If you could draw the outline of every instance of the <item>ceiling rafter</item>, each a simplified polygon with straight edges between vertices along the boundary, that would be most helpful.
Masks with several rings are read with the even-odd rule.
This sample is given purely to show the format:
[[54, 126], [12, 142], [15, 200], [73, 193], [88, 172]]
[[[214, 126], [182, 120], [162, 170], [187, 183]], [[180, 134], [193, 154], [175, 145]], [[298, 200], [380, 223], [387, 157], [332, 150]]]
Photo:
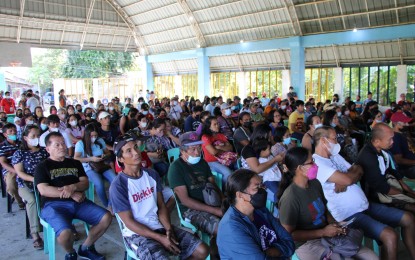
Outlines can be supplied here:
[[239, 54], [235, 54], [237, 55], [234, 55], [236, 60], [239, 71], [240, 71], [242, 72], [244, 68], [244, 67], [240, 58]]
[[277, 51], [277, 55], [283, 66], [284, 70], [286, 70], [286, 62], [284, 54], [282, 49], [278, 49]]
[[403, 55], [402, 44], [401, 39], [398, 39], [398, 43], [399, 53], [401, 65], [405, 64], [403, 62]]
[[395, 8], [397, 8], [395, 12], [396, 14], [397, 24], [401, 23], [400, 22], [399, 18], [398, 5], [397, 0], [394, 0], [395, 6]]
[[336, 62], [336, 66], [339, 67], [340, 67], [340, 62], [339, 55], [340, 57], [339, 52], [337, 46], [333, 44], [332, 47], [333, 54]]
[[149, 54], [149, 51], [145, 43], [144, 38], [139, 29], [131, 19], [120, 5], [114, 0], [113, 1], [109, 0], [105, 0], [108, 4], [112, 6], [113, 8], [122, 19], [129, 28], [131, 32], [134, 39], [135, 44], [139, 49], [139, 53], [144, 56]]
[[319, 23], [321, 32], [324, 32], [322, 22], [320, 19], [320, 14], [317, 4], [314, 4], [314, 5], [316, 12], [317, 16], [319, 19]]
[[[364, 0], [366, 11], [367, 12], [369, 12], [369, 10], [367, 0]], [[369, 13], [367, 13], [368, 26], [370, 27], [371, 25], [370, 17]]]
[[196, 37], [198, 42], [198, 46], [196, 47], [206, 47], [206, 41], [198, 23], [192, 11], [185, 0], [177, 0], [177, 1], [180, 5], [184, 13], [187, 15], [191, 25], [193, 31]]
[[90, 5], [88, 9], [88, 10], [87, 14], [84, 28], [81, 39], [80, 44], [80, 49], [82, 50], [83, 48], [89, 23], [92, 16], [93, 8], [94, 10], [94, 5], [96, 0], [91, 0]]
[[16, 38], [17, 43], [20, 43], [21, 32], [22, 26], [22, 20], [24, 13], [25, 4], [25, 0], [20, 0], [20, 12], [18, 24], [17, 39]]
[[298, 18], [295, 6], [292, 1], [293, 0], [284, 0], [284, 4], [290, 18], [291, 23], [293, 28], [293, 34], [296, 35], [302, 36], [303, 35], [299, 19]]
[[343, 29], [346, 30], [346, 25], [345, 20], [343, 16], [343, 9], [341, 4], [341, 0], [337, 0], [337, 2], [339, 6], [341, 17], [342, 19]]

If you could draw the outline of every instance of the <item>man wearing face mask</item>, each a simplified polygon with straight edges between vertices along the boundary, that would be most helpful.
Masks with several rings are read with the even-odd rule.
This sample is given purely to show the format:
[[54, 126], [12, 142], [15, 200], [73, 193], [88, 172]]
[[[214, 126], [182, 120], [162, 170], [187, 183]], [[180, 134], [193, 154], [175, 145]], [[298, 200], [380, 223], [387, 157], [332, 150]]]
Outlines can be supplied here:
[[203, 110], [203, 107], [201, 106], [194, 106], [192, 109], [192, 114], [189, 115], [185, 120], [184, 128], [184, 132], [196, 131], [199, 125], [201, 124], [200, 115]]
[[3, 111], [7, 114], [14, 114], [16, 109], [15, 102], [13, 98], [11, 98], [9, 90], [5, 92], [5, 97], [0, 101], [0, 105], [3, 109]]
[[66, 132], [59, 129], [59, 125], [60, 121], [59, 117], [56, 115], [51, 115], [47, 117], [47, 120], [48, 130], [46, 131], [40, 136], [39, 141], [39, 146], [44, 147], [46, 147], [45, 140], [46, 136], [50, 133], [53, 132], [57, 132], [61, 133], [65, 141], [66, 147], [67, 145], [68, 154], [69, 156], [73, 156], [73, 149], [74, 151], [72, 140], [71, 142], [70, 138]]
[[354, 220], [348, 227], [362, 230], [365, 236], [382, 242], [384, 248], [382, 248], [382, 259], [397, 259], [397, 236], [391, 227], [402, 226], [404, 235], [409, 232], [405, 239], [412, 257], [415, 251], [412, 246], [413, 242], [413, 233], [414, 219], [412, 215], [404, 211], [377, 203], [369, 203], [362, 189], [356, 184], [360, 179], [363, 173], [362, 167], [356, 164], [351, 165], [339, 154], [340, 146], [337, 142], [335, 129], [326, 125], [317, 129], [314, 133], [314, 141], [316, 146], [313, 158], [318, 167], [317, 179], [319, 180], [322, 186], [324, 195], [327, 201], [327, 207], [333, 217], [337, 222]]
[[214, 109], [214, 114], [216, 117], [219, 125], [220, 131], [220, 133], [224, 134], [229, 141], [233, 141], [234, 125], [235, 125], [232, 119], [231, 114], [231, 108], [227, 103], [223, 103], [221, 106]]
[[110, 151], [112, 151], [114, 142], [116, 138], [120, 135], [120, 131], [118, 126], [115, 126], [111, 127], [111, 122], [110, 118], [111, 116], [108, 112], [104, 111], [101, 111], [98, 115], [98, 120], [101, 126], [98, 130], [98, 135], [104, 140], [106, 144], [106, 148]]
[[172, 120], [178, 122], [181, 118], [181, 113], [183, 112], [181, 107], [178, 102], [178, 98], [174, 97], [173, 99], [172, 97], [171, 104], [170, 114], [169, 116]]
[[60, 121], [59, 129], [63, 131], [65, 131], [67, 129], [66, 116], [66, 110], [64, 108], [60, 108], [57, 113], [58, 117], [59, 117]]
[[391, 116], [391, 120], [393, 127], [394, 133], [393, 140], [393, 144], [389, 151], [393, 154], [394, 159], [398, 165], [398, 168], [401, 173], [408, 178], [415, 179], [415, 144], [412, 140], [410, 136], [408, 125], [412, 120], [406, 116], [401, 112], [396, 112]]
[[2, 129], [3, 135], [6, 139], [0, 145], [0, 163], [2, 167], [2, 176], [6, 184], [6, 191], [15, 199], [18, 204], [20, 209], [25, 210], [25, 205], [18, 193], [16, 178], [16, 172], [11, 163], [12, 158], [15, 151], [18, 150], [19, 144], [17, 137], [17, 130], [15, 124], [7, 123]]
[[[212, 236], [216, 236], [219, 222], [223, 214], [220, 207], [215, 207], [207, 205], [204, 201], [202, 191], [209, 181], [215, 188], [219, 195], [224, 198], [223, 194], [216, 185], [214, 177], [212, 174], [209, 166], [205, 160], [201, 158], [201, 146], [202, 142], [196, 132], [188, 132], [181, 135], [179, 139], [180, 143], [180, 158], [174, 161], [171, 165], [168, 172], [168, 179], [171, 187], [174, 191], [178, 199], [183, 217], [187, 219], [201, 231]], [[211, 240], [211, 245], [214, 240]]]

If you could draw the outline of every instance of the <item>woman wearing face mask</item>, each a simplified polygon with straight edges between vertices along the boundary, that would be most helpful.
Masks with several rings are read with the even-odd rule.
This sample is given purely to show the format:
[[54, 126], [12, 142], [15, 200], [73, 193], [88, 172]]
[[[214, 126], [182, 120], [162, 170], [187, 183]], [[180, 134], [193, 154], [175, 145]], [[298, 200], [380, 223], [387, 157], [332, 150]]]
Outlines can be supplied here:
[[[295, 241], [302, 244], [296, 251], [298, 258], [308, 260], [320, 259], [326, 248], [321, 242], [321, 237], [333, 237], [346, 234], [347, 229], [340, 227], [339, 223], [332, 223], [335, 222], [325, 206], [326, 202], [320, 182], [316, 179], [318, 168], [311, 156], [308, 150], [302, 147], [296, 147], [287, 151], [284, 168], [287, 170], [282, 174], [282, 179], [278, 196], [279, 197], [280, 221], [283, 226], [292, 236]], [[359, 252], [355, 255], [356, 259], [377, 259], [376, 255], [368, 248], [362, 247]], [[334, 252], [329, 259], [344, 259], [344, 257]]]
[[370, 126], [370, 129], [374, 129], [373, 128], [376, 124], [381, 123], [383, 122], [382, 117], [382, 111], [381, 113], [378, 109], [370, 111], [371, 115], [371, 120], [372, 122]]
[[114, 126], [119, 124], [119, 118], [120, 118], [119, 114], [115, 108], [114, 104], [111, 102], [109, 102], [108, 105], [108, 112], [110, 115], [110, 121], [113, 126], [114, 124]]
[[171, 146], [171, 148], [179, 147], [180, 146], [179, 137], [182, 134], [180, 129], [177, 127], [172, 125], [171, 120], [170, 118], [165, 118], [166, 127], [165, 132], [165, 136], [169, 139]]
[[284, 126], [275, 129], [275, 133], [273, 137], [275, 143], [271, 148], [271, 152], [273, 156], [277, 156], [279, 155], [283, 157], [287, 150], [293, 147], [296, 147], [296, 143], [291, 141], [291, 135], [288, 128]]
[[221, 107], [215, 107], [213, 112], [219, 124], [220, 132], [226, 136], [226, 137], [229, 141], [233, 141], [233, 137], [234, 129], [235, 125], [231, 117], [231, 112], [230, 105], [229, 107], [226, 103], [222, 103]]
[[97, 122], [93, 117], [93, 112], [92, 108], [87, 107], [85, 110], [85, 118], [82, 122], [82, 125], [85, 126], [91, 123], [97, 123]]
[[289, 100], [285, 99], [281, 101], [280, 105], [278, 110], [283, 120], [285, 120], [289, 118], [290, 110], [287, 110], [288, 106], [287, 103], [288, 105], [288, 101]]
[[25, 121], [20, 123], [23, 124], [24, 122], [25, 126], [33, 125], [36, 124], [34, 117], [31, 113], [30, 115], [24, 117], [22, 121]]
[[[154, 166], [154, 168], [159, 174], [162, 177], [167, 174], [169, 166], [166, 159], [165, 152], [171, 148], [172, 148], [169, 140], [164, 134], [166, 128], [166, 124], [164, 119], [157, 119], [148, 125], [148, 134], [149, 138], [146, 142], [146, 150], [148, 155]], [[141, 133], [146, 136], [147, 133]]]
[[203, 125], [202, 131], [202, 135], [201, 139], [203, 142], [202, 147], [205, 161], [208, 163], [212, 171], [214, 171], [223, 175], [223, 183], [226, 183], [227, 179], [231, 174], [232, 172], [230, 168], [220, 163], [216, 157], [226, 152], [232, 152], [233, 148], [224, 134], [220, 133], [220, 129], [218, 121], [215, 117], [211, 116], [206, 119]]
[[323, 125], [319, 116], [315, 115], [312, 115], [307, 118], [306, 126], [308, 130], [302, 139], [302, 147], [306, 148], [308, 150], [313, 153], [314, 151], [314, 142], [313, 137], [315, 130]]
[[43, 117], [44, 116], [42, 107], [39, 106], [35, 108], [34, 115], [35, 121], [38, 121], [40, 117]]
[[26, 202], [26, 209], [30, 227], [30, 231], [33, 241], [33, 247], [40, 250], [43, 249], [43, 241], [39, 235], [41, 228], [39, 222], [33, 188], [34, 176], [35, 168], [40, 162], [49, 157], [49, 155], [46, 150], [38, 145], [39, 141], [40, 131], [38, 127], [34, 125], [30, 125], [25, 128], [21, 142], [20, 148], [13, 154], [12, 160], [12, 164], [17, 174], [18, 193]]
[[267, 119], [271, 128], [272, 134], [273, 136], [275, 133], [275, 129], [278, 127], [284, 126], [284, 123], [282, 118], [281, 115], [278, 110], [274, 109], [269, 112], [268, 117]]
[[122, 135], [129, 131], [130, 130], [136, 128], [138, 125], [137, 119], [136, 118], [138, 114], [138, 110], [136, 108], [132, 107], [131, 107], [128, 112], [127, 116], [122, 116], [122, 118], [120, 120], [120, 130]]
[[69, 105], [66, 107], [67, 115], [69, 116], [75, 114], [75, 109], [73, 105]]
[[224, 259], [289, 259], [293, 254], [295, 249], [295, 245], [291, 236], [271, 214], [265, 207], [267, 195], [265, 190], [261, 186], [261, 181], [258, 175], [253, 171], [244, 169], [240, 169], [233, 173], [229, 178], [227, 186], [228, 197], [223, 201], [222, 209], [225, 213], [219, 224], [217, 241], [220, 257]]
[[79, 125], [78, 120], [78, 118], [74, 115], [76, 114], [73, 114], [69, 116], [67, 120], [67, 127], [65, 130], [74, 145], [80, 140], [83, 138], [84, 134], [84, 127]]
[[41, 135], [48, 130], [47, 119], [46, 117], [41, 117], [40, 119], [39, 117], [38, 124], [40, 131], [40, 135]]
[[57, 108], [55, 106], [51, 106], [49, 110], [49, 111], [51, 115], [53, 114], [57, 114]]
[[18, 108], [16, 111], [16, 117], [23, 118], [23, 113], [22, 109]]
[[[110, 184], [116, 176], [114, 171], [114, 167], [113, 163], [106, 162], [106, 158], [110, 155], [110, 152], [106, 149], [106, 145], [103, 139], [98, 137], [98, 129], [95, 124], [88, 124], [85, 128], [84, 136], [82, 140], [78, 141], [75, 146], [75, 150], [74, 159], [79, 160], [83, 165], [85, 171], [90, 181], [94, 184], [97, 194], [105, 208], [109, 206], [108, 198], [106, 194], [104, 179], [106, 179]], [[107, 164], [112, 164], [109, 168], [99, 173], [91, 166], [90, 162], [94, 163]]]
[[148, 125], [149, 127], [149, 122], [145, 115], [141, 114], [139, 114], [137, 118], [138, 123], [138, 127], [143, 134], [144, 135], [146, 136], [150, 135], [149, 132]]
[[347, 132], [340, 124], [339, 119], [335, 110], [329, 110], [325, 112], [323, 121], [323, 125], [332, 127], [335, 129], [337, 138], [337, 142], [339, 143], [342, 148], [346, 145], [346, 138], [349, 136]]
[[65, 109], [64, 108], [60, 108], [58, 111], [58, 116], [60, 120], [59, 128], [60, 130], [65, 131], [67, 127], [67, 114]]

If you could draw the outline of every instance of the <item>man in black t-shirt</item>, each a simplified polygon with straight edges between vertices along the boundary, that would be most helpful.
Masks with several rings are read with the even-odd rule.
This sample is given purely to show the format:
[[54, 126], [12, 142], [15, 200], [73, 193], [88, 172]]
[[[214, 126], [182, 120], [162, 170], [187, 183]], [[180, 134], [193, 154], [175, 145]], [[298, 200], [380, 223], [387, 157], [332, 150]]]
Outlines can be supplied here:
[[[108, 211], [85, 198], [84, 192], [89, 188], [89, 182], [81, 162], [69, 158], [65, 158], [67, 148], [63, 136], [58, 132], [52, 132], [45, 137], [46, 149], [51, 156], [37, 166], [35, 172], [35, 184], [41, 195], [42, 208], [41, 217], [54, 228], [58, 242], [66, 252], [65, 260], [77, 259], [77, 255], [90, 259], [106, 259], [102, 255], [97, 252], [94, 247], [94, 242], [103, 235], [110, 224], [112, 219], [111, 215]], [[82, 220], [92, 226], [90, 230], [87, 238], [79, 248], [77, 254], [73, 247], [74, 238], [72, 227], [72, 221], [74, 218]]]

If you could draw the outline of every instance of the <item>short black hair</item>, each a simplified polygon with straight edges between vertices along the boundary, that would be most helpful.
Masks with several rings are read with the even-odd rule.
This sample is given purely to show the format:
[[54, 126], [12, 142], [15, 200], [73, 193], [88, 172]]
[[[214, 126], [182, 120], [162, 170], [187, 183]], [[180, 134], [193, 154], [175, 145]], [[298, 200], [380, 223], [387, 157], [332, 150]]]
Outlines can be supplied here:
[[49, 125], [51, 123], [59, 123], [60, 121], [59, 117], [57, 115], [53, 114], [51, 116], [50, 114], [47, 118], [47, 125]]
[[50, 132], [45, 138], [45, 142], [46, 146], [49, 146], [51, 142], [50, 141], [51, 138], [54, 137], [59, 137], [63, 138], [63, 135], [59, 132]]
[[301, 106], [301, 105], [304, 106], [304, 101], [300, 100], [296, 100], [295, 103], [296, 107]]
[[17, 129], [16, 125], [15, 125], [12, 123], [8, 123], [4, 125], [2, 129], [3, 134], [4, 133], [8, 131], [6, 130], [13, 128]]

